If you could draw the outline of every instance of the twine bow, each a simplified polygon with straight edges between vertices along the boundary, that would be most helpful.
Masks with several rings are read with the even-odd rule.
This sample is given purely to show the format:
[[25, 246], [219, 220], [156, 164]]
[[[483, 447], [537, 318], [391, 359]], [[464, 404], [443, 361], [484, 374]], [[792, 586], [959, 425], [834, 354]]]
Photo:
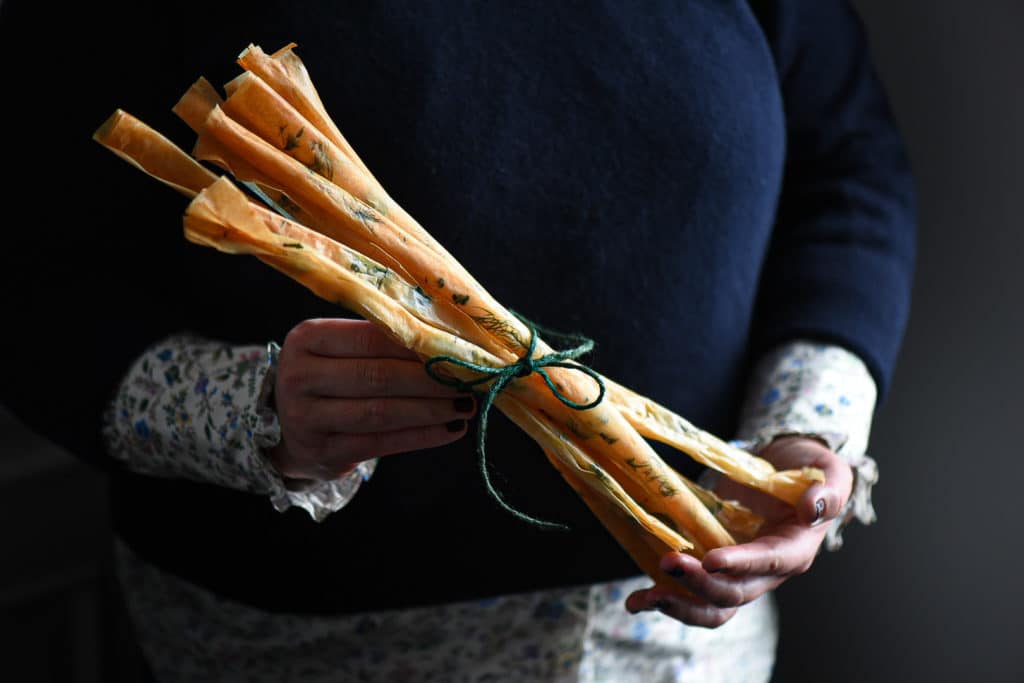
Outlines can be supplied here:
[[[480, 469], [488, 491], [503, 508], [518, 518], [538, 526], [568, 530], [564, 525], [537, 519], [511, 507], [501, 496], [493, 486], [487, 469], [485, 448], [488, 414], [498, 394], [517, 378], [523, 378], [535, 373], [541, 376], [554, 396], [565, 405], [576, 410], [587, 410], [600, 404], [606, 394], [606, 388], [599, 374], [585, 365], [569, 362], [591, 351], [595, 341], [581, 335], [556, 332], [542, 328], [514, 313], [530, 329], [530, 339], [526, 353], [517, 361], [502, 367], [485, 366], [445, 355], [431, 357], [425, 364], [427, 374], [440, 383], [460, 390], [477, 392], [476, 387], [491, 382], [480, 404], [477, 438], [477, 449]], [[594, 379], [599, 388], [598, 397], [591, 402], [579, 403], [568, 398], [558, 387], [544, 368], [559, 367], [583, 372]], [[568, 341], [576, 346], [535, 358], [539, 329], [546, 337]], [[483, 375], [476, 379], [467, 381], [438, 374], [433, 367], [440, 363], [446, 363], [471, 370]]]

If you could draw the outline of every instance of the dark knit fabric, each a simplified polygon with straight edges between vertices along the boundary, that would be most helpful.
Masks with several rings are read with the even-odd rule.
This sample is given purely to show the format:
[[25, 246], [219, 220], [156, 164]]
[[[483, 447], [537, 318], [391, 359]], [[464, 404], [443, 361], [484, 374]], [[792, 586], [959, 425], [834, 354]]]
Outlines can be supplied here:
[[[145, 346], [182, 329], [244, 345], [281, 339], [305, 317], [346, 314], [253, 259], [228, 256], [184, 242], [179, 219], [187, 201], [91, 142], [90, 134], [117, 106], [127, 109], [189, 149], [193, 136], [169, 109], [200, 74], [221, 85], [239, 72], [233, 59], [250, 41], [272, 51], [293, 40], [335, 122], [393, 197], [424, 225], [505, 305], [548, 327], [587, 334], [598, 343], [587, 364], [724, 437], [730, 436], [750, 361], [770, 346], [799, 336], [845, 345], [864, 359], [885, 396], [908, 312], [914, 248], [913, 190], [907, 160], [870, 61], [863, 29], [845, 1], [543, 2], [488, 3], [452, 0], [429, 2], [173, 3], [158, 11], [108, 2], [100, 14], [51, 20], [43, 3], [7, 0], [0, 5], [0, 36], [20, 67], [4, 69], [5, 119], [18, 221], [6, 220], [4, 372], [0, 399], [39, 432], [112, 472], [116, 530], [142, 555], [179, 575], [243, 601], [277, 610], [339, 612], [420, 604], [627, 576], [637, 569], [525, 435], [495, 413], [487, 443], [496, 485], [511, 504], [531, 515], [567, 524], [571, 532], [536, 530], [500, 509], [483, 488], [470, 437], [453, 447], [386, 458], [349, 507], [318, 525], [298, 510], [278, 515], [263, 497], [123, 472], [101, 453], [100, 415], [121, 374]], [[667, 454], [685, 472], [694, 474], [690, 460]]]

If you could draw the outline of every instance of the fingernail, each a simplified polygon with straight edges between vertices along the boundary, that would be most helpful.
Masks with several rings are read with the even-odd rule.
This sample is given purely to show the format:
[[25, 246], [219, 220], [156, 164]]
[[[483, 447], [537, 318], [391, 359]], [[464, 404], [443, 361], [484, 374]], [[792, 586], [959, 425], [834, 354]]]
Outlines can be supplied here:
[[458, 413], [469, 413], [473, 412], [475, 405], [473, 398], [469, 397], [460, 397], [453, 400], [454, 408]]
[[455, 433], [463, 431], [466, 425], [466, 420], [453, 420], [455, 421], [448, 422], [445, 426], [448, 432]]
[[815, 512], [814, 521], [815, 523], [820, 522], [823, 514], [825, 510], [826, 506], [824, 499], [818, 499], [815, 503]]

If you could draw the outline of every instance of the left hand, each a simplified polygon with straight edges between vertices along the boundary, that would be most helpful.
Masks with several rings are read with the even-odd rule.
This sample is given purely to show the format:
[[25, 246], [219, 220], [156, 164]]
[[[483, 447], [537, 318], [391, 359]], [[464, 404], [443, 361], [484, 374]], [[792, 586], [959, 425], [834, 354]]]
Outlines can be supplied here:
[[826, 482], [812, 484], [793, 508], [759, 491], [739, 485], [723, 476], [715, 490], [720, 497], [737, 500], [764, 517], [765, 522], [757, 537], [747, 543], [713, 549], [701, 560], [687, 554], [668, 553], [661, 560], [660, 569], [695, 595], [690, 600], [656, 587], [634, 592], [626, 599], [626, 608], [631, 612], [656, 609], [686, 624], [714, 628], [726, 623], [741, 606], [776, 588], [789, 578], [803, 573], [811, 567], [832, 520], [839, 515], [851, 493], [853, 477], [851, 468], [841, 457], [817, 440], [805, 437], [787, 436], [774, 441], [759, 454], [779, 469], [792, 469], [807, 466], [818, 467], [824, 471]]

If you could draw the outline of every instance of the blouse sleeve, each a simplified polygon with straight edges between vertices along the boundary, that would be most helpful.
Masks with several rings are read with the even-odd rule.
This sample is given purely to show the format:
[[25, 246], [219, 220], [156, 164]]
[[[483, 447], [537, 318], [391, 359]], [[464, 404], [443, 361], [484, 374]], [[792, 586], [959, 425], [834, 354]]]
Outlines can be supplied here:
[[285, 481], [265, 458], [262, 450], [276, 445], [280, 439], [280, 427], [270, 401], [278, 347], [272, 343], [266, 346], [236, 346], [188, 335], [175, 335], [152, 346], [131, 365], [106, 413], [103, 431], [109, 455], [132, 470], [153, 476], [190, 479], [266, 496], [279, 512], [297, 505], [318, 521], [345, 506], [374, 469], [376, 461], [367, 461], [342, 478], [326, 481]]

